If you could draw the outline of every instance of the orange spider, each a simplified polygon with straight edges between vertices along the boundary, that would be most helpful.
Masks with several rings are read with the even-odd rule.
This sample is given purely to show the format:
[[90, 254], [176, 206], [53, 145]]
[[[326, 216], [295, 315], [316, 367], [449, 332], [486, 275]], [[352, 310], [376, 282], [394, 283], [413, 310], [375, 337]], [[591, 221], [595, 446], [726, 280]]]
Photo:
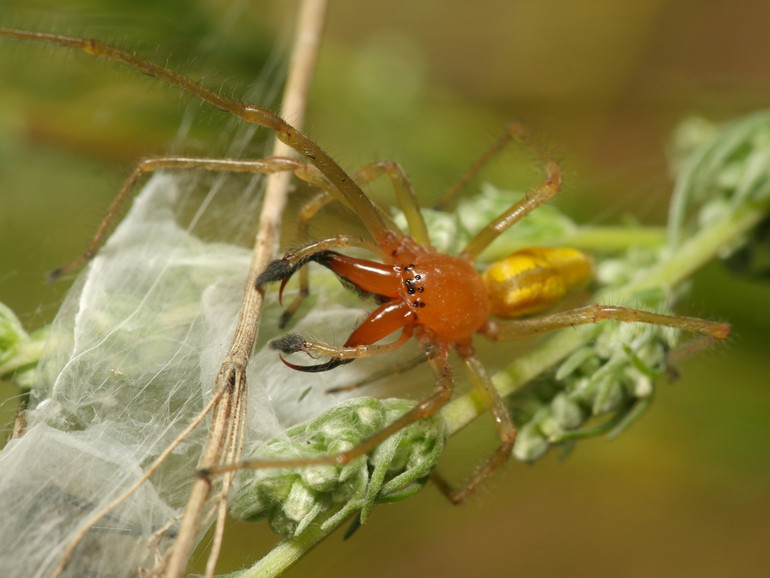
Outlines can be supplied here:
[[[478, 233], [456, 257], [435, 251], [410, 184], [399, 164], [389, 162], [374, 163], [355, 174], [351, 180], [358, 185], [383, 172], [390, 176], [412, 235], [405, 235], [363, 196], [348, 204], [359, 214], [373, 237], [373, 242], [345, 235], [324, 239], [287, 253], [283, 258], [272, 262], [256, 281], [259, 286], [280, 280], [279, 299], [288, 280], [312, 261], [332, 270], [344, 284], [364, 295], [373, 297], [379, 305], [350, 335], [340, 348], [308, 340], [293, 332], [273, 340], [270, 346], [286, 354], [302, 352], [330, 357], [328, 362], [306, 367], [281, 360], [292, 369], [307, 372], [326, 371], [359, 358], [393, 351], [415, 336], [436, 377], [435, 391], [405, 414], [359, 446], [330, 458], [292, 461], [296, 465], [333, 461], [342, 465], [367, 452], [399, 430], [420, 419], [433, 415], [450, 399], [455, 382], [447, 359], [454, 348], [493, 418], [502, 443], [481, 469], [460, 489], [454, 490], [435, 474], [434, 480], [453, 503], [460, 503], [509, 457], [516, 438], [516, 430], [510, 415], [481, 363], [475, 355], [472, 338], [478, 333], [492, 340], [518, 339], [573, 326], [607, 320], [650, 323], [701, 333], [711, 338], [726, 338], [730, 326], [695, 318], [671, 316], [617, 306], [591, 305], [531, 319], [514, 319], [547, 310], [573, 289], [586, 285], [594, 273], [590, 258], [572, 248], [526, 248], [494, 263], [480, 274], [474, 265], [476, 259], [500, 234], [558, 193], [561, 182], [561, 169], [527, 134], [521, 125], [513, 123], [498, 141], [464, 176], [446, 197], [452, 196], [512, 137], [530, 146], [545, 167], [546, 179], [528, 195], [513, 205]], [[307, 230], [307, 222], [331, 197], [326, 191], [308, 203], [300, 218], [300, 229]], [[352, 246], [369, 249], [379, 261], [351, 257], [330, 249]], [[308, 293], [306, 273], [301, 280], [300, 295], [284, 313], [282, 326]], [[377, 343], [400, 329], [400, 337], [385, 344]], [[269, 462], [243, 462], [244, 467], [274, 465]], [[452, 199], [446, 198], [439, 203], [446, 206]], [[509, 320], [496, 321], [492, 316]]]
[[[665, 315], [616, 306], [590, 305], [541, 317], [513, 319], [546, 310], [568, 291], [589, 281], [592, 269], [589, 258], [574, 249], [525, 249], [491, 265], [482, 275], [474, 267], [477, 256], [503, 232], [560, 191], [561, 169], [517, 124], [457, 183], [448, 196], [446, 203], [504, 143], [513, 138], [529, 145], [545, 167], [546, 179], [520, 202], [514, 204], [478, 233], [456, 257], [434, 251], [412, 187], [399, 165], [389, 162], [372, 163], [350, 177], [325, 151], [288, 123], [263, 107], [243, 104], [204, 87], [161, 66], [95, 40], [1, 28], [0, 35], [65, 46], [116, 61], [171, 84], [247, 122], [266, 127], [305, 159], [271, 157], [260, 160], [207, 159], [176, 157], [146, 159], [138, 165], [117, 196], [85, 255], [53, 273], [53, 278], [84, 263], [95, 254], [120, 204], [127, 198], [141, 175], [161, 169], [202, 169], [212, 171], [263, 173], [290, 171], [323, 191], [306, 205], [300, 219], [301, 226], [328, 202], [336, 199], [356, 213], [372, 237], [370, 241], [343, 234], [316, 242], [274, 261], [259, 278], [258, 286], [279, 280], [283, 283], [301, 270], [301, 296], [288, 309], [284, 320], [295, 311], [308, 289], [304, 266], [312, 260], [332, 270], [340, 279], [361, 293], [374, 296], [379, 305], [340, 347], [327, 346], [291, 333], [272, 342], [274, 347], [285, 353], [302, 351], [331, 357], [330, 362], [308, 367], [286, 364], [301, 371], [324, 371], [359, 358], [393, 351], [415, 336], [436, 378], [435, 391], [391, 424], [357, 446], [337, 455], [284, 461], [251, 461], [212, 467], [200, 472], [203, 476], [242, 468], [296, 466], [326, 463], [345, 464], [366, 453], [403, 428], [438, 411], [450, 399], [455, 382], [448, 355], [455, 350], [494, 419], [502, 444], [462, 488], [455, 490], [436, 477], [442, 491], [455, 503], [462, 501], [509, 457], [517, 434], [512, 419], [474, 350], [472, 339], [478, 333], [492, 340], [510, 340], [603, 320], [651, 323], [700, 333], [711, 338], [726, 338], [730, 326], [695, 318]], [[382, 174], [390, 177], [411, 233], [404, 234], [366, 197], [360, 185]], [[350, 257], [331, 250], [346, 247], [366, 248], [378, 257], [378, 261]], [[378, 341], [401, 329], [401, 336], [387, 344]], [[496, 321], [491, 315], [508, 321]]]

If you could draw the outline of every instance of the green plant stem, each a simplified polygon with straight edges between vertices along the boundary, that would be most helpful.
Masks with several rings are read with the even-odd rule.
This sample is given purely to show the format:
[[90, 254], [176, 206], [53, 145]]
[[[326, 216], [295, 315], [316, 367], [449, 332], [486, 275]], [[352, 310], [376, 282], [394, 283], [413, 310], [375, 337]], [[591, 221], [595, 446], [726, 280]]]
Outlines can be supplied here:
[[346, 519], [341, 519], [330, 527], [322, 529], [322, 525], [325, 520], [332, 517], [337, 511], [334, 511], [325, 516], [320, 522], [311, 524], [303, 533], [296, 537], [284, 539], [269, 552], [250, 568], [230, 574], [227, 578], [268, 578], [280, 575], [290, 567], [321, 541], [337, 529]]
[[533, 246], [558, 246], [569, 247], [585, 251], [610, 253], [624, 251], [632, 247], [659, 247], [665, 245], [667, 241], [667, 233], [665, 227], [621, 226], [579, 226], [570, 231], [552, 238], [538, 238], [534, 240], [528, 237], [524, 238], [512, 237], [507, 239], [503, 237], [483, 253], [483, 260], [490, 261], [505, 258], [514, 251]]
[[560, 242], [567, 246], [588, 251], [611, 251], [624, 250], [634, 246], [659, 246], [664, 244], [667, 238], [665, 227], [639, 227], [581, 226], [571, 235], [564, 240]]

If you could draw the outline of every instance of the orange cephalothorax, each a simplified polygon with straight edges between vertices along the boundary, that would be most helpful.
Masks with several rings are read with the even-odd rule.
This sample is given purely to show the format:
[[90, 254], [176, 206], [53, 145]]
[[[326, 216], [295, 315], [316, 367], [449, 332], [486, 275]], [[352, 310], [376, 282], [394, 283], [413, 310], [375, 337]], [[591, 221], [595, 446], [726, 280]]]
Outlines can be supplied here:
[[[425, 251], [413, 257], [411, 262], [392, 264], [351, 257], [332, 251], [324, 251], [311, 255], [300, 263], [283, 267], [277, 274], [284, 284], [294, 272], [308, 261], [314, 261], [328, 268], [353, 288], [365, 294], [375, 295], [382, 304], [349, 336], [345, 346], [372, 344], [403, 327], [422, 328], [429, 331], [432, 339], [449, 344], [459, 340], [465, 341], [482, 326], [489, 316], [490, 304], [482, 278], [468, 261], [450, 255]], [[260, 280], [266, 282], [271, 279], [268, 274]]]
[[457, 257], [439, 253], [427, 253], [402, 269], [401, 275], [407, 292], [402, 297], [413, 311], [418, 324], [432, 331], [437, 340], [450, 342], [459, 339], [468, 338], [481, 327], [489, 315], [490, 307], [487, 291], [481, 278], [470, 263]]

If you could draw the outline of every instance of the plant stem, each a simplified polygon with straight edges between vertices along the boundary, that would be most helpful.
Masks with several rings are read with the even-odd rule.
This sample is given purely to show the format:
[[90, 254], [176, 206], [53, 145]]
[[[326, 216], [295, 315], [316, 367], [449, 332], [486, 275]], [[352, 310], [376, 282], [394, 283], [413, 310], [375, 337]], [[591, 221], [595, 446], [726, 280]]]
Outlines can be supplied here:
[[318, 523], [313, 523], [301, 534], [297, 537], [284, 539], [267, 554], [249, 569], [237, 572], [231, 575], [234, 578], [268, 578], [280, 575], [327, 536], [337, 529], [345, 520], [340, 520], [330, 527], [322, 529], [323, 522], [337, 512], [331, 512]]
[[580, 226], [576, 232], [565, 240], [565, 245], [579, 249], [591, 251], [610, 251], [623, 250], [633, 246], [660, 246], [666, 242], [666, 232], [664, 227], [627, 227], [619, 226], [615, 227], [607, 226], [602, 227], [594, 226]]

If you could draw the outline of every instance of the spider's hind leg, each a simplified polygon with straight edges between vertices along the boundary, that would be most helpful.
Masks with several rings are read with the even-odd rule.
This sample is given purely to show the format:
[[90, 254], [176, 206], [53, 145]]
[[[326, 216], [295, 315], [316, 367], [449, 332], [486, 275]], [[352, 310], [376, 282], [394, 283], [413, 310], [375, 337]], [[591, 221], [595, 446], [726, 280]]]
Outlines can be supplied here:
[[463, 364], [476, 390], [481, 397], [487, 409], [493, 418], [501, 444], [488, 459], [463, 486], [456, 489], [451, 487], [447, 481], [434, 471], [432, 475], [432, 479], [442, 493], [454, 504], [459, 504], [465, 501], [489, 477], [510, 458], [517, 435], [517, 430], [503, 400], [495, 388], [482, 363], [473, 355], [462, 356]]

